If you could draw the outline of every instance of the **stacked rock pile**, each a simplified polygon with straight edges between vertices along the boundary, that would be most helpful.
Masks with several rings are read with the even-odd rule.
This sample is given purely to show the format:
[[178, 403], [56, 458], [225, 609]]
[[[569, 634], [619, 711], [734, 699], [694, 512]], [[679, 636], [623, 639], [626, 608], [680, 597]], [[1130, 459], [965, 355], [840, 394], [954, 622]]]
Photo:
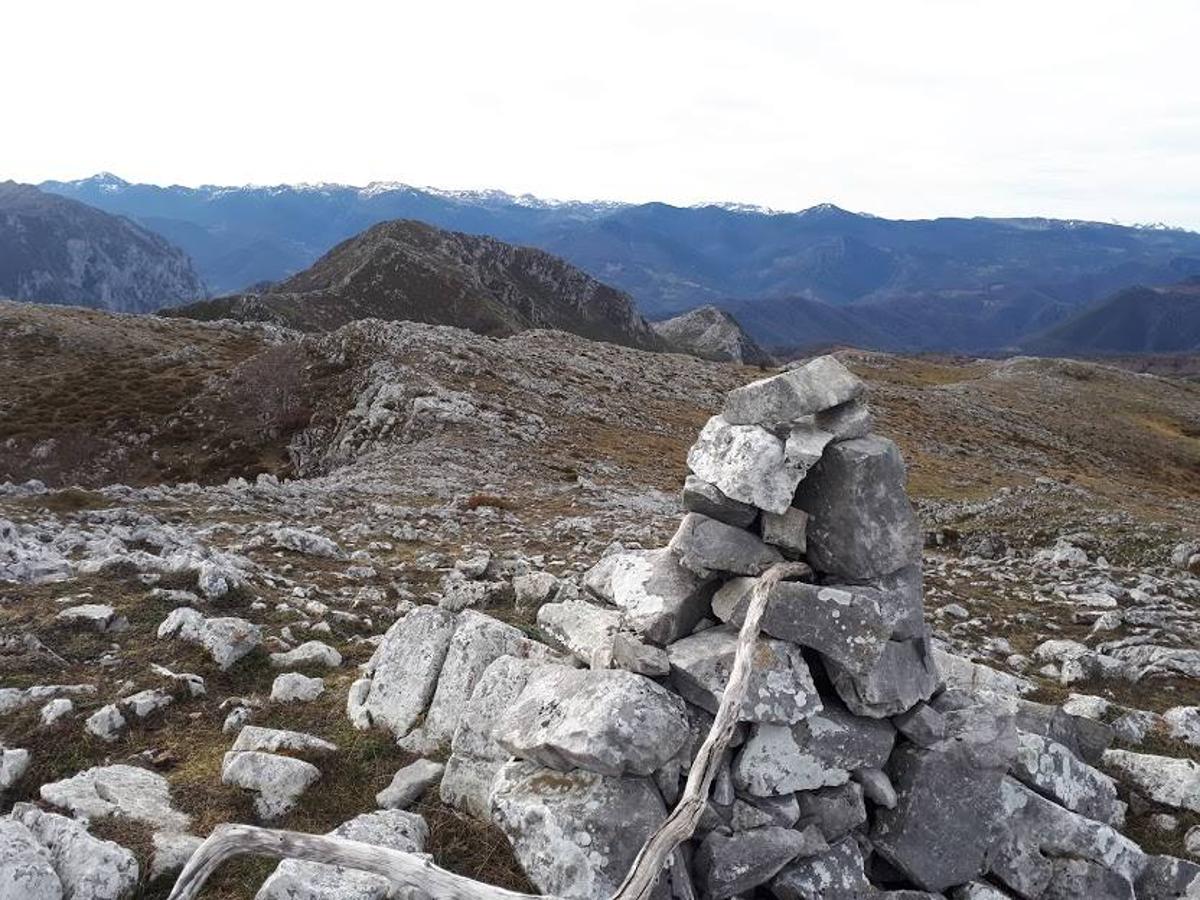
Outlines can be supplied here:
[[606, 898], [618, 887], [641, 847], [675, 802], [726, 688], [742, 621], [756, 580], [777, 562], [793, 561], [802, 575], [776, 584], [769, 597], [738, 728], [712, 788], [698, 833], [675, 855], [654, 896], [664, 898], [774, 897], [785, 900], [875, 897], [1168, 898], [1200, 890], [1200, 866], [1146, 853], [1119, 832], [1125, 812], [1114, 781], [1095, 767], [1113, 737], [1105, 725], [999, 692], [961, 659], [944, 683], [932, 647], [923, 614], [920, 529], [906, 495], [904, 464], [894, 443], [874, 434], [862, 383], [832, 356], [806, 365], [734, 390], [689, 451], [683, 522], [666, 548], [612, 552], [587, 573], [578, 596], [562, 591], [537, 614], [540, 629], [561, 653], [479, 613], [419, 607], [392, 627], [350, 698], [350, 714], [361, 726], [386, 725], [412, 750], [451, 741], [440, 790], [443, 801], [500, 825], [529, 877], [545, 893], [564, 898]]

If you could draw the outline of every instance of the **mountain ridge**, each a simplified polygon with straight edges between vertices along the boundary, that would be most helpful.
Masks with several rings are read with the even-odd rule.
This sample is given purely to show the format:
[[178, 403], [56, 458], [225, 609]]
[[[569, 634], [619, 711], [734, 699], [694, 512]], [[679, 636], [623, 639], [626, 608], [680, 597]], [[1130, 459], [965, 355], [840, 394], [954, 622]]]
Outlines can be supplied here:
[[234, 295], [170, 310], [168, 314], [200, 319], [231, 318], [272, 322], [309, 331], [329, 331], [356, 319], [408, 320], [465, 327], [482, 334], [500, 336], [537, 328], [559, 329], [586, 337], [654, 350], [664, 346], [638, 312], [631, 298], [541, 250], [511, 245], [494, 239], [439, 229], [411, 219], [381, 223], [336, 246], [308, 269], [255, 295]]
[[77, 305], [120, 312], [149, 312], [166, 305], [202, 298], [208, 293], [184, 252], [161, 236], [122, 216], [114, 215], [78, 201], [42, 191], [33, 186], [0, 181], [0, 295], [18, 300]]

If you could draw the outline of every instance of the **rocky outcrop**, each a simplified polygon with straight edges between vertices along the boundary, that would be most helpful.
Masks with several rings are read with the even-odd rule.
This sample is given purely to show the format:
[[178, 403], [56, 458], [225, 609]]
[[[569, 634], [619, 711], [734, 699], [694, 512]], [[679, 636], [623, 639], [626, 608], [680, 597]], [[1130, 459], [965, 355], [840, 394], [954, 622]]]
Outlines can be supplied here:
[[652, 323], [652, 328], [670, 347], [702, 358], [717, 361], [728, 361], [751, 366], [771, 366], [774, 362], [773, 358], [750, 337], [731, 314], [715, 306], [705, 305], [669, 319]]

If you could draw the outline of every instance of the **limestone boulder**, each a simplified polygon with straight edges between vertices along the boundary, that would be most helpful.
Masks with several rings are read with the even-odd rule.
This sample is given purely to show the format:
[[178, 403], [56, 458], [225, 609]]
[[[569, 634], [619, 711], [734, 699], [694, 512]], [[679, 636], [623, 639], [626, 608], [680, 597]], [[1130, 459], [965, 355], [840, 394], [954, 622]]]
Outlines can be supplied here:
[[231, 751], [224, 755], [221, 778], [224, 784], [255, 792], [254, 807], [259, 818], [268, 821], [279, 818], [295, 807], [306, 790], [320, 778], [320, 770], [310, 763], [299, 759], [257, 751]]
[[389, 628], [368, 665], [371, 687], [362, 706], [375, 726], [388, 728], [397, 738], [407, 735], [417, 723], [432, 699], [457, 623], [454, 614], [434, 606], [418, 606]]
[[803, 418], [847, 403], [861, 396], [866, 386], [834, 357], [826, 354], [803, 365], [778, 375], [756, 381], [733, 390], [727, 395], [723, 416], [733, 424], [756, 424], [771, 427], [795, 422]]
[[[493, 818], [507, 836], [525, 873], [541, 892], [568, 900], [590, 900], [611, 895], [625, 877], [647, 837], [662, 823], [666, 813], [661, 797], [651, 781], [641, 777], [614, 777], [578, 769], [567, 772], [541, 767], [536, 762], [515, 760], [505, 764], [497, 774], [490, 799]], [[665, 877], [651, 897], [662, 900], [670, 896]]]
[[854, 770], [866, 768], [882, 768], [891, 753], [895, 739], [895, 729], [885, 720], [856, 717], [834, 701], [826, 704], [822, 710], [791, 726], [761, 724], [756, 726], [735, 757], [732, 771], [734, 783], [739, 790], [758, 797], [775, 796], [845, 784]]
[[63, 900], [63, 886], [53, 867], [49, 851], [26, 826], [15, 818], [6, 816], [0, 819], [0, 897], [16, 900]]
[[495, 737], [513, 755], [564, 771], [579, 768], [605, 775], [650, 775], [678, 753], [689, 733], [684, 703], [679, 697], [649, 679], [623, 670], [586, 670], [547, 665], [529, 674], [523, 691], [507, 711]]
[[239, 660], [255, 650], [262, 642], [262, 629], [242, 618], [232, 617], [206, 618], [190, 607], [179, 607], [171, 612], [159, 626], [157, 633], [158, 639], [173, 638], [201, 646], [222, 670], [227, 670]]
[[833, 659], [824, 657], [825, 668], [836, 691], [848, 708], [857, 715], [878, 718], [894, 716], [909, 710], [919, 702], [929, 699], [939, 686], [939, 677], [928, 641], [923, 638], [903, 641], [889, 640], [884, 645], [879, 659], [865, 674], [846, 668]]
[[890, 440], [875, 436], [833, 443], [800, 484], [794, 504], [809, 515], [807, 526], [807, 558], [815, 570], [853, 580], [877, 578], [918, 562], [924, 538], [905, 491], [905, 468], [898, 449]]
[[1178, 809], [1200, 812], [1200, 764], [1192, 760], [1146, 754], [1123, 750], [1107, 750], [1103, 757], [1104, 765], [1115, 772], [1139, 792], [1155, 802]]
[[757, 575], [784, 559], [779, 550], [765, 543], [754, 534], [697, 513], [687, 513], [669, 544], [669, 548], [683, 567], [701, 578], [708, 578], [714, 571], [746, 575]]
[[669, 549], [663, 549], [620, 554], [611, 562], [610, 591], [609, 600], [623, 613], [622, 624], [650, 642], [665, 645], [690, 633], [697, 623], [708, 613], [713, 587], [708, 574], [698, 574], [681, 564], [680, 558]]
[[[823, 707], [806, 662], [799, 648], [792, 644], [761, 636], [757, 643], [747, 692], [739, 716], [740, 721], [792, 724], [818, 711]], [[670, 675], [671, 683], [683, 698], [715, 715], [728, 681], [736, 652], [737, 628], [727, 625], [707, 629], [671, 644], [667, 649], [671, 668]]]
[[[45, 812], [30, 804], [22, 803], [15, 806], [12, 813], [13, 820], [22, 824], [45, 850], [59, 882], [64, 900], [75, 898], [93, 900], [122, 900], [133, 897], [138, 886], [139, 868], [135, 857], [129, 850], [114, 842], [99, 839], [91, 835], [83, 824], [69, 817]], [[43, 865], [38, 860], [35, 864], [33, 887], [45, 886]]]
[[185, 831], [190, 824], [190, 817], [172, 807], [169, 784], [163, 776], [139, 767], [119, 764], [90, 768], [66, 779], [41, 785], [40, 798], [46, 803], [69, 811], [74, 817], [91, 821], [109, 818], [125, 818], [154, 828], [171, 831]]
[[682, 496], [683, 505], [686, 510], [698, 513], [736, 527], [749, 528], [758, 516], [758, 510], [752, 505], [729, 498], [715, 485], [690, 473], [686, 478]]
[[464, 709], [451, 744], [451, 752], [440, 785], [440, 794], [443, 802], [478, 818], [488, 819], [490, 815], [489, 797], [493, 780], [511, 754], [496, 739], [497, 728], [505, 722], [508, 711], [522, 692], [531, 673], [544, 664], [539, 661], [502, 656], [490, 664], [481, 677]]
[[[394, 887], [386, 878], [356, 869], [297, 860], [283, 860], [255, 894], [255, 900], [390, 900], [397, 897]], [[396, 809], [360, 814], [333, 829], [328, 835], [409, 853], [423, 853], [429, 835], [428, 827], [422, 816]]]
[[719, 415], [709, 419], [687, 455], [688, 467], [698, 478], [713, 485], [727, 498], [770, 512], [784, 513], [790, 506], [803, 473], [789, 464], [785, 456], [785, 442], [767, 429], [753, 424], [741, 425], [732, 423]]
[[1123, 826], [1125, 817], [1125, 804], [1118, 799], [1117, 786], [1113, 779], [1084, 762], [1063, 745], [1040, 735], [1020, 731], [1018, 735], [1018, 750], [1011, 773], [1024, 784], [1070, 810], [1118, 829]]

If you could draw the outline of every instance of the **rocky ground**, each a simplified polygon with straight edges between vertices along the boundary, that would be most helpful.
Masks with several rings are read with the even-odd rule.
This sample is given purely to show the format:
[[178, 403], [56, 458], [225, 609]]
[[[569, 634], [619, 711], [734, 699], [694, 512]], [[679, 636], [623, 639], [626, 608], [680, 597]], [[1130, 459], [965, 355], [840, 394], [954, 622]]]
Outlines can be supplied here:
[[[131, 851], [142, 896], [165, 896], [169, 879], [150, 877], [183, 842], [161, 835], [205, 835], [217, 822], [262, 820], [306, 831], [327, 831], [379, 807], [375, 795], [420, 754], [396, 745], [388, 730], [354, 728], [347, 699], [385, 631], [416, 604], [473, 607], [538, 642], [537, 607], [582, 589], [582, 577], [616, 541], [627, 549], [664, 546], [678, 525], [688, 446], [730, 389], [761, 376], [757, 369], [642, 352], [544, 331], [495, 340], [446, 327], [365, 322], [306, 339], [275, 329], [116, 317], [27, 306], [0, 307], [0, 589], [0, 790], [30, 828], [71, 828], [50, 810], [83, 812], [94, 835]], [[1198, 716], [1176, 710], [1200, 705], [1199, 582], [1189, 541], [1200, 532], [1200, 386], [1091, 364], [1048, 360], [974, 361], [845, 352], [839, 357], [868, 384], [877, 430], [899, 443], [925, 534], [926, 612], [941, 650], [991, 667], [969, 671], [1015, 692], [1114, 725], [1117, 748], [1200, 761]], [[399, 816], [386, 827], [452, 870], [505, 886], [530, 888], [501, 831], [439, 801], [437, 788], [418, 791], [412, 806], [429, 828]], [[1124, 829], [1150, 853], [1200, 854], [1188, 831], [1200, 822], [1200, 777], [1193, 762], [1177, 773], [1194, 785], [1186, 796], [1154, 791], [1110, 760], [1129, 810]], [[220, 871], [205, 896], [251, 897], [276, 864], [249, 859]], [[247, 731], [247, 725], [313, 735], [330, 746]], [[118, 852], [113, 872], [134, 871]]]

